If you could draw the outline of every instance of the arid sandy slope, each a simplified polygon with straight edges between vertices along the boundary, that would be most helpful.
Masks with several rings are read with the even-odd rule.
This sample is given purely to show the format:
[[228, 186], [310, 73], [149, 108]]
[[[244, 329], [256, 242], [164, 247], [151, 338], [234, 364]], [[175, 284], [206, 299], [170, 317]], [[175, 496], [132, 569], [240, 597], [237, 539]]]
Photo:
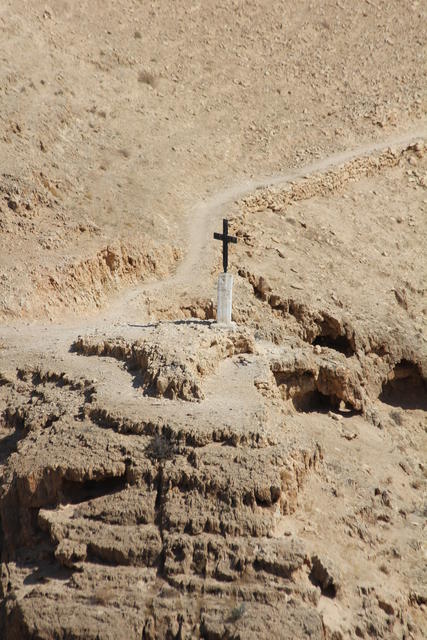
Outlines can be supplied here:
[[[426, 290], [427, 204], [425, 8], [421, 2], [391, 0], [174, 2], [5, 0], [0, 7], [0, 414], [0, 636], [6, 639], [252, 639], [264, 638], [341, 640], [354, 638], [421, 639], [426, 626], [425, 505], [427, 381]], [[226, 215], [239, 242], [230, 249], [234, 285], [233, 328], [215, 324], [215, 279], [221, 268], [220, 246], [211, 237]]]

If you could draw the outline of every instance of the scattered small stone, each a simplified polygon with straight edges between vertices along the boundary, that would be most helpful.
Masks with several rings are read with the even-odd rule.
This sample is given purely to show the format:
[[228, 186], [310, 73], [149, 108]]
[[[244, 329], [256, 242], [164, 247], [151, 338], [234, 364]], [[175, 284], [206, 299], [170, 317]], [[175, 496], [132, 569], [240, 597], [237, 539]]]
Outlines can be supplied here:
[[144, 70], [139, 72], [138, 77], [138, 82], [150, 85], [152, 88], [156, 88], [158, 85], [158, 78], [152, 73], [148, 71]]
[[390, 412], [390, 416], [396, 425], [401, 426], [402, 426], [403, 422], [403, 418], [401, 412], [397, 410], [394, 410]]
[[264, 297], [267, 293], [271, 291], [271, 287], [263, 276], [260, 276], [260, 277], [256, 286], [257, 291], [260, 295]]
[[341, 435], [341, 436], [350, 441], [357, 438], [358, 434], [354, 432], [349, 432], [343, 431]]
[[229, 619], [231, 622], [235, 622], [241, 618], [244, 614], [246, 610], [246, 606], [245, 603], [241, 603], [238, 607], [236, 607], [230, 612]]
[[381, 597], [378, 596], [378, 604], [379, 606], [385, 613], [389, 615], [393, 615], [395, 614], [395, 610], [392, 604]]
[[389, 491], [385, 490], [384, 490], [381, 495], [382, 501], [385, 506], [390, 507], [391, 507], [391, 495]]
[[329, 560], [320, 559], [320, 557], [316, 555], [312, 557], [312, 568], [309, 575], [310, 581], [321, 589], [322, 595], [333, 598], [336, 596], [340, 587], [337, 570]]
[[399, 464], [399, 465], [402, 469], [407, 475], [411, 475], [411, 471], [408, 466], [404, 461], [400, 461]]
[[408, 308], [408, 304], [406, 292], [404, 289], [398, 288], [394, 288], [394, 292], [396, 299], [400, 306], [402, 306], [406, 311]]

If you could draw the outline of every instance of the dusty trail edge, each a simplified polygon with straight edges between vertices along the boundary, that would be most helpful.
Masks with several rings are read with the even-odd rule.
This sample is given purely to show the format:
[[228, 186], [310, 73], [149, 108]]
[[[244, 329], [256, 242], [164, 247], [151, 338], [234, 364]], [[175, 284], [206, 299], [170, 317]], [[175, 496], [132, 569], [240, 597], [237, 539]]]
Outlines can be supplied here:
[[185, 221], [187, 252], [174, 273], [164, 279], [141, 283], [120, 293], [111, 300], [109, 306], [92, 315], [78, 316], [66, 313], [60, 322], [39, 322], [31, 323], [20, 321], [0, 325], [0, 337], [10, 348], [23, 349], [39, 352], [68, 346], [76, 334], [116, 327], [144, 321], [144, 314], [141, 309], [141, 300], [146, 294], [155, 295], [158, 290], [163, 296], [171, 289], [171, 296], [181, 289], [197, 287], [207, 275], [206, 273], [213, 259], [213, 252], [219, 247], [214, 247], [212, 235], [227, 210], [235, 201], [244, 197], [257, 189], [275, 186], [283, 186], [297, 179], [307, 177], [315, 173], [322, 173], [351, 160], [385, 150], [390, 147], [396, 148], [408, 146], [427, 137], [427, 127], [423, 126], [400, 135], [390, 137], [382, 141], [368, 144], [342, 152], [336, 153], [307, 165], [290, 170], [283, 174], [242, 181], [223, 190], [197, 204], [189, 211]]
[[[205, 267], [208, 248], [213, 248], [212, 235], [214, 229], [220, 222], [225, 209], [236, 200], [243, 198], [258, 189], [274, 186], [278, 187], [283, 186], [299, 178], [308, 177], [313, 174], [325, 172], [334, 167], [357, 158], [383, 151], [390, 147], [406, 146], [427, 137], [427, 127], [422, 127], [408, 133], [392, 137], [377, 143], [372, 143], [342, 152], [337, 153], [304, 166], [293, 169], [284, 174], [245, 181], [222, 190], [207, 200], [195, 206], [190, 212], [187, 222], [189, 231], [187, 235], [189, 250], [185, 257], [178, 267], [175, 275], [161, 282], [162, 286], [169, 282], [176, 284], [194, 281], [195, 271], [200, 273], [200, 266]], [[161, 284], [157, 282], [153, 286]]]

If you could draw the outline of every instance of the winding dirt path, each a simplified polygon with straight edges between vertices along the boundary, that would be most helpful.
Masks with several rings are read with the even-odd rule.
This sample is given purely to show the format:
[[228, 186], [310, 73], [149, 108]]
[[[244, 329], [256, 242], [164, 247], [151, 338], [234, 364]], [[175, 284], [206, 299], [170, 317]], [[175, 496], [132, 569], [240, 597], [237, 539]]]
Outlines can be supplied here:
[[168, 278], [163, 280], [141, 285], [139, 289], [152, 292], [161, 287], [194, 284], [195, 276], [200, 280], [202, 275], [212, 261], [211, 256], [218, 249], [211, 240], [214, 230], [220, 231], [221, 220], [227, 209], [233, 202], [248, 195], [257, 189], [273, 186], [284, 186], [297, 179], [326, 171], [359, 157], [368, 156], [385, 150], [390, 147], [403, 147], [427, 137], [427, 131], [425, 126], [407, 133], [388, 138], [381, 142], [367, 144], [347, 151], [337, 153], [304, 166], [290, 170], [284, 174], [244, 181], [223, 190], [193, 207], [189, 213], [186, 223], [187, 227], [187, 253], [174, 274]]
[[228, 208], [237, 200], [260, 188], [285, 185], [292, 181], [315, 173], [324, 172], [356, 158], [366, 156], [383, 151], [389, 147], [403, 147], [427, 137], [427, 131], [424, 126], [400, 135], [390, 137], [382, 141], [365, 145], [347, 151], [334, 154], [305, 166], [290, 170], [284, 174], [244, 181], [223, 190], [196, 205], [189, 211], [186, 222], [187, 253], [173, 274], [162, 280], [142, 283], [119, 294], [111, 301], [109, 307], [91, 315], [65, 315], [59, 323], [38, 322], [34, 323], [18, 322], [0, 325], [0, 339], [8, 345], [9, 349], [37, 353], [50, 351], [52, 353], [67, 353], [70, 344], [79, 333], [116, 327], [135, 323], [135, 332], [145, 319], [141, 309], [141, 298], [156, 296], [158, 291], [164, 297], [173, 297], [189, 288], [195, 289], [208, 277], [210, 266], [213, 262], [215, 253], [219, 248], [212, 241], [213, 230], [219, 230], [221, 218], [225, 215]]

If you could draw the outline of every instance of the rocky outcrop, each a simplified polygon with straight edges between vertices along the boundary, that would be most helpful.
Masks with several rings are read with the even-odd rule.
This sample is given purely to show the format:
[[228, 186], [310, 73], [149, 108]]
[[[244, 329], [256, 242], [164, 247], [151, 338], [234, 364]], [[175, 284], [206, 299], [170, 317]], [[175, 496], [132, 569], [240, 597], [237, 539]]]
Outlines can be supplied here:
[[35, 311], [43, 303], [43, 313], [52, 316], [58, 306], [70, 309], [82, 308], [81, 306], [96, 308], [105, 304], [107, 297], [124, 285], [131, 285], [151, 277], [165, 277], [181, 257], [181, 253], [178, 248], [168, 245], [158, 246], [146, 237], [111, 243], [84, 259], [79, 258], [57, 267], [54, 272], [46, 272], [33, 277], [38, 299], [31, 302]]
[[260, 190], [243, 199], [242, 204], [248, 211], [253, 212], [261, 211], [267, 208], [278, 213], [282, 212], [288, 205], [298, 201], [309, 199], [319, 195], [329, 195], [344, 188], [351, 181], [359, 180], [363, 177], [375, 175], [385, 170], [396, 166], [416, 153], [419, 158], [424, 156], [426, 145], [422, 142], [409, 145], [406, 149], [400, 150], [388, 149], [376, 156], [360, 156], [325, 173], [316, 174], [294, 182], [288, 188], [269, 188]]
[[[219, 362], [225, 358], [244, 353], [254, 353], [254, 340], [250, 332], [240, 330], [231, 332], [223, 332], [217, 329], [215, 324], [186, 326], [159, 324], [151, 327], [145, 340], [130, 342], [122, 338], [100, 340], [98, 336], [80, 337], [73, 345], [73, 349], [80, 354], [88, 356], [92, 355], [113, 357], [126, 363], [131, 371], [138, 376], [145, 393], [173, 399], [194, 400], [203, 398], [202, 379], [214, 371]], [[170, 341], [173, 333], [174, 340]]]
[[[3, 566], [7, 569], [2, 581], [7, 638], [39, 636], [47, 638], [53, 627], [58, 637], [123, 637], [123, 628], [132, 637], [169, 637], [173, 635], [211, 637], [218, 633], [233, 634], [243, 623], [248, 637], [254, 637], [270, 617], [272, 606], [277, 613], [290, 592], [299, 604], [289, 609], [291, 623], [286, 631], [302, 638], [307, 624], [312, 626], [314, 638], [323, 638], [321, 620], [314, 608], [316, 589], [306, 580], [310, 569], [309, 557], [298, 539], [273, 539], [278, 515], [293, 513], [306, 477], [321, 465], [322, 453], [316, 444], [295, 448], [284, 440], [269, 443], [267, 438], [241, 436], [225, 425], [198, 435], [177, 416], [172, 421], [130, 421], [128, 416], [101, 410], [96, 382], [73, 378], [62, 373], [40, 368], [19, 370], [0, 388], [7, 406], [2, 415], [3, 427], [23, 432], [17, 448], [4, 467], [0, 506]], [[253, 339], [245, 332], [223, 335], [206, 328], [197, 347], [204, 374], [213, 372], [222, 358], [235, 359], [254, 351]], [[89, 606], [91, 612], [77, 620], [71, 613], [76, 594], [84, 607]], [[120, 342], [114, 353], [124, 360], [137, 350]], [[31, 601], [19, 594], [32, 574]], [[110, 606], [120, 598], [119, 617]], [[162, 581], [164, 596], [158, 594], [155, 584]], [[56, 610], [62, 622], [59, 628], [53, 621]], [[126, 625], [118, 624], [126, 610]], [[172, 352], [162, 350], [166, 362]], [[104, 609], [110, 612], [101, 619], [99, 612]], [[185, 605], [177, 608], [177, 598]]]

